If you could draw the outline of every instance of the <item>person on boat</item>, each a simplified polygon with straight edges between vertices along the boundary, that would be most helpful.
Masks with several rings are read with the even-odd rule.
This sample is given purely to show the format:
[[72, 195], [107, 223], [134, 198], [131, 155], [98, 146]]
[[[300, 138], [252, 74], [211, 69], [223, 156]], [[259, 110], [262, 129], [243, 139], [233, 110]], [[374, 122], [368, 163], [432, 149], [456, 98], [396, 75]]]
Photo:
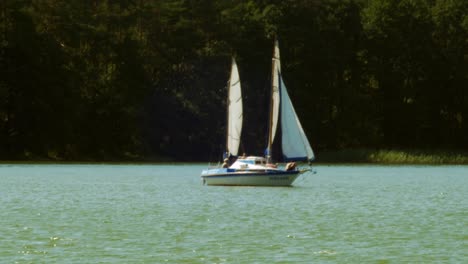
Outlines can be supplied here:
[[222, 168], [228, 168], [229, 166], [229, 159], [227, 158], [225, 158], [223, 163]]
[[288, 171], [294, 170], [296, 167], [296, 163], [294, 162], [290, 162], [286, 164], [285, 170]]

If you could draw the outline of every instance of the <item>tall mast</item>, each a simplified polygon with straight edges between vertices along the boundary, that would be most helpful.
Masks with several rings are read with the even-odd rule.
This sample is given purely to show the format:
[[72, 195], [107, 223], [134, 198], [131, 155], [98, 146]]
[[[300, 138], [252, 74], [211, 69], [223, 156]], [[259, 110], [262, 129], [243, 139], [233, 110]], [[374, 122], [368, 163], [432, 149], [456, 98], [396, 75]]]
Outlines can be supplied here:
[[273, 126], [274, 120], [275, 102], [274, 97], [275, 99], [275, 86], [277, 90], [278, 89], [277, 85], [279, 84], [275, 83], [276, 79], [275, 77], [277, 73], [276, 70], [276, 64], [277, 56], [277, 40], [275, 37], [273, 52], [272, 60], [271, 83], [270, 107], [269, 112], [269, 126], [267, 154], [266, 156], [268, 164], [269, 162], [270, 164], [272, 157], [272, 145], [273, 143], [276, 126]]

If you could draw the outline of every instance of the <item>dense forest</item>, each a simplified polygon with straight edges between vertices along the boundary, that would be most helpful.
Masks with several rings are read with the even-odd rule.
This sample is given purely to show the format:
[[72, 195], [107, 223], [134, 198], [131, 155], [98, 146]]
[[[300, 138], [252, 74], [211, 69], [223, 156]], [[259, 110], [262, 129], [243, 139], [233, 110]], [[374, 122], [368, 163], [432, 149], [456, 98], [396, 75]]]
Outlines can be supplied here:
[[66, 160], [218, 160], [224, 145], [226, 89], [231, 57], [235, 55], [240, 71], [244, 101], [244, 125], [242, 149], [249, 154], [261, 154], [267, 142], [265, 138], [273, 41], [276, 35], [280, 41], [283, 75], [291, 98], [311, 143], [319, 156], [321, 151], [359, 148], [468, 149], [468, 0], [226, 0], [220, 1], [196, 0], [1, 0], [0, 5], [0, 160], [43, 159]]

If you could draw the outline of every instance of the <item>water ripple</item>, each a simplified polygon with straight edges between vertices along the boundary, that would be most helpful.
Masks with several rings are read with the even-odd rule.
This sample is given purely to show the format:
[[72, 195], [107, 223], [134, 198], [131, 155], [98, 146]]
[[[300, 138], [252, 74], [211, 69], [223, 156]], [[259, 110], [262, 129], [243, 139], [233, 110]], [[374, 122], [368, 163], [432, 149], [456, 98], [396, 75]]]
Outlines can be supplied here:
[[17, 165], [13, 166], [0, 166], [0, 203], [2, 207], [0, 257], [6, 263], [322, 263], [401, 263], [468, 263], [468, 210], [466, 166], [429, 167], [417, 166], [318, 166], [318, 172], [292, 188], [270, 188], [212, 187], [202, 186], [198, 176], [203, 166], [193, 165], [170, 166], [86, 165]]

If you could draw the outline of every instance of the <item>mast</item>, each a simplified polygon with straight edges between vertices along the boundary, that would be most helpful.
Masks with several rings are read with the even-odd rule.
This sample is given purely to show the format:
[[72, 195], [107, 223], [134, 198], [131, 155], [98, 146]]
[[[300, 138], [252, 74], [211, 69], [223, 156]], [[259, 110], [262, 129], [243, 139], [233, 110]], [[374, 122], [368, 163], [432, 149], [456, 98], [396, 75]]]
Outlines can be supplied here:
[[[230, 156], [229, 143], [229, 136], [230, 116], [229, 112], [230, 102], [230, 98], [231, 80], [231, 75], [227, 83], [227, 87], [226, 104], [226, 150], [223, 158], [227, 158]], [[234, 63], [234, 59], [232, 56], [231, 68], [231, 70]]]
[[[268, 142], [267, 151], [266, 155], [267, 163], [270, 163], [272, 159], [272, 146], [274, 138], [276, 128], [276, 124], [278, 116], [278, 104], [279, 96], [274, 93], [278, 93], [278, 85], [277, 81], [278, 79], [277, 72], [277, 68], [276, 64], [279, 59], [278, 41], [275, 36], [273, 53], [272, 60], [271, 83], [271, 87], [270, 106], [269, 113]], [[276, 97], [276, 102], [275, 100]]]
[[242, 128], [243, 113], [242, 106], [242, 100], [240, 80], [236, 62], [235, 61], [234, 56], [232, 59], [231, 73], [228, 84], [227, 93], [228, 94], [226, 102], [227, 113], [226, 120], [227, 124], [226, 135], [226, 148], [225, 159], [230, 155], [237, 156], [239, 148]]

